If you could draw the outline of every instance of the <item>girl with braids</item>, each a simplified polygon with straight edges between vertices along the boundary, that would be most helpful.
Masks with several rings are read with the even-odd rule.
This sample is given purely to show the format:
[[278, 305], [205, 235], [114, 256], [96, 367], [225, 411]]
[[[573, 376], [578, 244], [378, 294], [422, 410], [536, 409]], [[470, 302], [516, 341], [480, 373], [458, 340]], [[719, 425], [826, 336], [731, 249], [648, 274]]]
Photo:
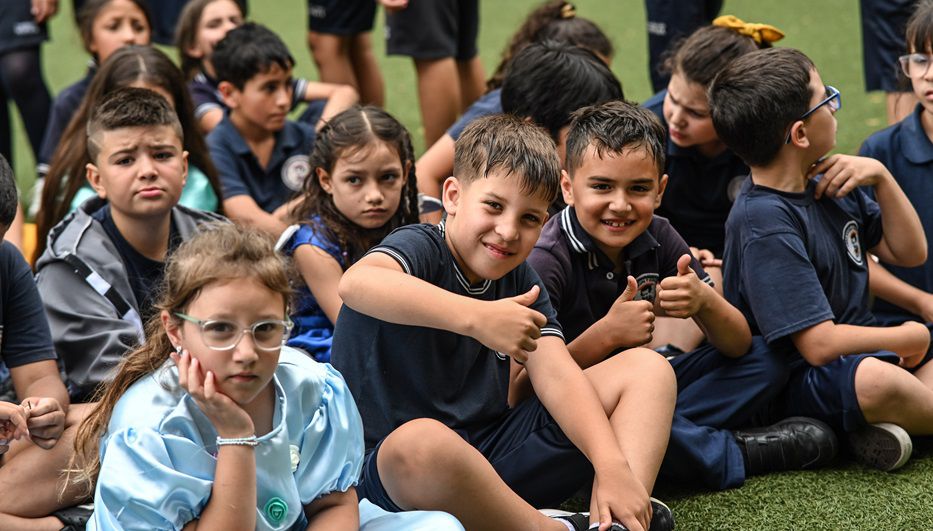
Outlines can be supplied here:
[[[502, 59], [487, 83], [487, 92], [469, 107], [459, 119], [417, 161], [418, 172], [421, 177], [419, 189], [425, 195], [439, 199], [443, 181], [452, 174], [454, 155], [454, 144], [467, 125], [478, 118], [503, 112], [501, 101], [501, 89], [507, 68], [513, 57], [530, 44], [547, 40], [570, 44], [584, 48], [592, 52], [608, 65], [611, 61], [614, 51], [611, 41], [595, 23], [578, 15], [574, 5], [563, 0], [548, 0], [528, 14], [524, 22], [512, 37], [502, 54]], [[424, 218], [439, 222], [440, 216]]]
[[182, 244], [168, 262], [158, 313], [147, 323], [147, 341], [123, 360], [112, 383], [99, 393], [99, 402], [79, 427], [69, 480], [88, 489], [94, 482], [94, 511], [87, 529], [325, 529], [463, 529], [449, 514], [419, 512], [388, 514], [365, 501], [358, 505], [355, 489], [363, 456], [362, 423], [342, 377], [329, 365], [316, 363], [302, 353], [283, 345], [291, 326], [286, 310], [291, 293], [286, 260], [275, 252], [273, 243], [263, 232], [219, 223]]
[[288, 344], [306, 350], [318, 361], [329, 362], [333, 326], [342, 303], [337, 291], [337, 285], [344, 271], [395, 228], [418, 221], [418, 202], [413, 153], [409, 133], [394, 117], [375, 106], [356, 106], [335, 116], [318, 134], [310, 160], [312, 171], [304, 182], [303, 199], [292, 213], [293, 220], [299, 224], [282, 236], [287, 252], [293, 255], [299, 271], [306, 285], [301, 287], [297, 307], [292, 317], [296, 325]]

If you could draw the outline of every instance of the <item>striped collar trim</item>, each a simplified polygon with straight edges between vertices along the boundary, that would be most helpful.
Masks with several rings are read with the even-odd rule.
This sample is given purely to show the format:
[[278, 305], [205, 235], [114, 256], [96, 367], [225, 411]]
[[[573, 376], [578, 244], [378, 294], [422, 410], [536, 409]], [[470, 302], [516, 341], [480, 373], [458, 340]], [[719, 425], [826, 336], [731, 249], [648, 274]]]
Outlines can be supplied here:
[[[451, 259], [454, 269], [456, 278], [463, 289], [470, 295], [482, 295], [489, 289], [492, 284], [491, 280], [485, 278], [484, 282], [476, 286], [472, 286], [463, 272], [452, 253], [451, 254]], [[445, 221], [441, 221], [437, 226], [442, 239], [446, 240], [446, 232]]]
[[561, 229], [570, 244], [571, 249], [575, 252], [581, 254], [587, 254], [587, 266], [589, 270], [595, 269], [598, 265], [598, 259], [597, 255], [591, 248], [592, 242], [581, 229], [578, 235], [577, 226], [577, 221], [573, 207], [568, 206], [559, 213]]

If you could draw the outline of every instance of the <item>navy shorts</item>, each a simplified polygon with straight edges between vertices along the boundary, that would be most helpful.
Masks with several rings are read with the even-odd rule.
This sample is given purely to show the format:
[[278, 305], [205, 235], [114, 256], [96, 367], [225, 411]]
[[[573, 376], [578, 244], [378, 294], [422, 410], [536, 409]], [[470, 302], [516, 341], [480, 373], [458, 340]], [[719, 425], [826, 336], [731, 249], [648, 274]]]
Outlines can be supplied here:
[[[483, 454], [506, 484], [530, 504], [536, 507], [555, 506], [567, 499], [593, 477], [593, 469], [586, 457], [572, 444], [536, 397], [531, 397], [512, 409], [496, 423], [468, 433], [457, 431], [460, 436]], [[377, 457], [381, 441], [365, 456], [357, 492], [360, 499], [364, 498], [388, 511], [397, 512], [402, 510], [387, 494], [380, 479], [377, 464]]]
[[907, 53], [905, 38], [906, 24], [916, 5], [918, 0], [860, 0], [863, 56], [866, 90], [891, 92], [910, 91], [909, 81], [899, 72], [898, 57]]
[[459, 61], [465, 61], [474, 58], [477, 54], [476, 42], [479, 29], [479, 0], [410, 0], [407, 8], [386, 14], [386, 50], [388, 55], [400, 55], [429, 60], [452, 57]]
[[313, 32], [344, 36], [353, 35], [366, 32], [370, 32], [373, 28], [376, 10], [376, 0], [308, 0], [308, 29]]

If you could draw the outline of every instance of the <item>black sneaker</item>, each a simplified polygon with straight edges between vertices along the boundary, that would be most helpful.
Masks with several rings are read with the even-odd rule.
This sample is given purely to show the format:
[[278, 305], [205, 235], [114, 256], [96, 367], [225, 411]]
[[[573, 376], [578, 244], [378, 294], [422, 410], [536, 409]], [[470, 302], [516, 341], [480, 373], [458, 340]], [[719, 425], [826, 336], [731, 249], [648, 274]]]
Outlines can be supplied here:
[[886, 423], [878, 423], [848, 434], [848, 440], [849, 446], [855, 460], [865, 465], [884, 471], [892, 471], [903, 466], [908, 460], [912, 452], [912, 440], [905, 430], [896, 424]]
[[[675, 527], [675, 523], [672, 511], [666, 504], [654, 498], [650, 498], [652, 509], [652, 517], [648, 531], [672, 531]], [[572, 513], [556, 510], [545, 509], [541, 511], [545, 515], [571, 523], [576, 531], [583, 531], [591, 529], [589, 522], [589, 512], [576, 513]], [[613, 523], [609, 531], [629, 531], [626, 527], [620, 523]], [[595, 523], [593, 528], [598, 527]]]
[[85, 531], [87, 523], [92, 513], [94, 508], [93, 504], [84, 504], [65, 508], [58, 511], [53, 512], [51, 516], [53, 516], [60, 520], [64, 526], [61, 531]]
[[813, 469], [829, 464], [837, 454], [838, 444], [835, 434], [827, 424], [818, 420], [804, 417], [790, 417], [767, 427], [742, 430], [736, 430], [733, 434], [743, 454], [746, 470], [746, 476], [759, 475], [777, 471]]

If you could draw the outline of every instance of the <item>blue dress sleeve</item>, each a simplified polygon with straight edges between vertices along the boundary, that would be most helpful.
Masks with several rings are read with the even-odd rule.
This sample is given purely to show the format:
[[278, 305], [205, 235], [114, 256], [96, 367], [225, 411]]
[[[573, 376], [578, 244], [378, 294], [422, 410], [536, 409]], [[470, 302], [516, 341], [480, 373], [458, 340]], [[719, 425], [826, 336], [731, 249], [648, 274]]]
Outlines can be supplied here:
[[[335, 491], [344, 492], [357, 483], [361, 471], [364, 447], [362, 422], [352, 396], [341, 375], [330, 364], [321, 364], [325, 371], [319, 404], [304, 429], [301, 439], [298, 467], [295, 476], [302, 504], [306, 505], [323, 496]], [[305, 399], [311, 398], [310, 393]]]
[[114, 530], [125, 529], [181, 529], [203, 511], [211, 494], [215, 464], [215, 459], [193, 441], [181, 437], [162, 434], [150, 428], [144, 429], [127, 428], [112, 434], [102, 444], [101, 468], [96, 487], [93, 513], [88, 529]]

